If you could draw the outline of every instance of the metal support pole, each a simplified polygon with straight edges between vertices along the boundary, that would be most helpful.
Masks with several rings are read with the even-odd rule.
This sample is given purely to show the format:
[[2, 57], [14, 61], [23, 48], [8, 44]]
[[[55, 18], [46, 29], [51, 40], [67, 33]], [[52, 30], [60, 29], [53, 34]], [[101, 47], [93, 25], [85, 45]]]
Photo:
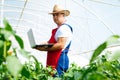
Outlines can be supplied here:
[[4, 14], [3, 10], [4, 4], [4, 0], [2, 0], [2, 2], [1, 6], [2, 4], [1, 8], [1, 12], [0, 19], [1, 19], [0, 23], [0, 27], [3, 27], [3, 22]]

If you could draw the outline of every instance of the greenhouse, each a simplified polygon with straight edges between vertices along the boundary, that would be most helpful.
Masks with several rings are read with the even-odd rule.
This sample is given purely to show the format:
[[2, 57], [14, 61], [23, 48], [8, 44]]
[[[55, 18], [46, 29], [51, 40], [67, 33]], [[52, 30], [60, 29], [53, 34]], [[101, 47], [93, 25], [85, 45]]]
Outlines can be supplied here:
[[[0, 80], [120, 80], [120, 27], [119, 23], [120, 19], [120, 0], [0, 0]], [[67, 55], [69, 59], [68, 69], [64, 71], [64, 68], [61, 76], [58, 73], [58, 67], [54, 69], [50, 66], [46, 67], [47, 65], [48, 53], [54, 48], [57, 43], [52, 44], [52, 47], [43, 49], [37, 47], [33, 48], [31, 47], [31, 43], [40, 44], [48, 41], [52, 33], [52, 29], [56, 28], [57, 26], [54, 18], [59, 15], [63, 15], [64, 19], [67, 20], [67, 24], [69, 24], [72, 32], [72, 39], [70, 47], [67, 51]], [[61, 14], [54, 13], [55, 5], [60, 5], [64, 8], [63, 12], [58, 12]], [[63, 40], [69, 39], [65, 37], [61, 37], [57, 39], [59, 43]], [[66, 28], [63, 28], [67, 36], [68, 32]], [[33, 34], [27, 34], [31, 29]], [[61, 49], [61, 53], [65, 50]], [[64, 27], [69, 25], [62, 25]], [[58, 48], [62, 47], [58, 45]]]

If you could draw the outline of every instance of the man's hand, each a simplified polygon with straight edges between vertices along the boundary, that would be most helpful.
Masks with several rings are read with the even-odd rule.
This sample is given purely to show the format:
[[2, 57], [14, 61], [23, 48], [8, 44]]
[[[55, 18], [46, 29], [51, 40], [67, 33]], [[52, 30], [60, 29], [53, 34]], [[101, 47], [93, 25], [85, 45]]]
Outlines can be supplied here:
[[45, 47], [37, 47], [33, 48], [41, 51], [47, 51], [47, 48]]

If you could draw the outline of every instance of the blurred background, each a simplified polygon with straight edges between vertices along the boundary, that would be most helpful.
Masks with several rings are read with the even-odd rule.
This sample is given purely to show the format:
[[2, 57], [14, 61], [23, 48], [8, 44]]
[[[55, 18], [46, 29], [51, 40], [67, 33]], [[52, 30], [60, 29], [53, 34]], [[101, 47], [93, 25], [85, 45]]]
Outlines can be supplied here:
[[[73, 28], [74, 31], [73, 36], [74, 34], [73, 39], [69, 53], [70, 63], [74, 63], [73, 62], [81, 66], [87, 65], [92, 54], [94, 50], [110, 36], [115, 34], [120, 35], [120, 23], [119, 25], [120, 17], [120, 0], [0, 0], [0, 26], [3, 27], [3, 19], [6, 18], [12, 26], [13, 28], [20, 37], [24, 40], [25, 50], [29, 51], [33, 55], [45, 66], [46, 62], [46, 52], [43, 52], [35, 50], [30, 47], [30, 44], [28, 39], [27, 32], [30, 28], [32, 28], [36, 43], [38, 44], [42, 42], [46, 42], [50, 37], [51, 33], [51, 30], [56, 27], [56, 25], [53, 21], [52, 18], [53, 17], [47, 13], [52, 12], [53, 8], [54, 5], [57, 4], [63, 5], [64, 8], [70, 10], [70, 16], [66, 17], [68, 22]], [[110, 48], [108, 49], [111, 50], [120, 49], [120, 47], [119, 46]], [[13, 47], [17, 47], [18, 45], [15, 41], [13, 44]], [[25, 60], [25, 58], [21, 56], [21, 61], [24, 62]]]

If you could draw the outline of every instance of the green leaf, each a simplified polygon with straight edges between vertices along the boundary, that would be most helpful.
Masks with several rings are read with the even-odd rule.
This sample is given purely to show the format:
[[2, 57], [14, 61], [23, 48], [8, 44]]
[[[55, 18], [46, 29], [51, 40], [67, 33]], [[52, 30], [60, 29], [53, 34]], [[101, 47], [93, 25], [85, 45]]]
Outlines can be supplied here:
[[19, 53], [23, 56], [27, 58], [29, 58], [29, 55], [27, 55], [31, 52], [28, 52], [23, 49], [21, 49], [20, 51], [19, 49]]
[[116, 50], [112, 55], [111, 53], [110, 60], [110, 61], [115, 60], [119, 60], [120, 62], [120, 50]]
[[74, 73], [74, 80], [80, 80], [82, 76], [82, 74], [80, 72], [76, 71]]
[[23, 49], [24, 48], [24, 44], [22, 38], [21, 38], [17, 35], [15, 35], [15, 39], [16, 39], [21, 49], [22, 48]]
[[[101, 72], [93, 72], [95, 73], [92, 72], [87, 75], [87, 78], [84, 79], [89, 80], [108, 80], [106, 76], [105, 75], [100, 73]], [[111, 78], [111, 80], [112, 80], [112, 79]]]
[[[43, 67], [43, 66], [39, 64], [39, 63], [35, 56], [31, 55], [28, 57], [31, 58], [31, 56], [34, 60], [35, 61], [34, 65], [35, 63], [36, 72], [39, 72], [41, 67], [42, 69]], [[50, 69], [51, 69], [51, 68], [50, 67]]]
[[110, 37], [109, 37], [106, 42], [107, 42], [107, 46], [109, 46], [118, 42], [119, 42], [119, 40], [120, 36], [118, 35], [114, 35]]
[[12, 43], [9, 39], [7, 42], [6, 40], [7, 51], [10, 49]]
[[5, 41], [4, 34], [1, 33], [1, 30], [0, 32], [0, 40]]
[[17, 76], [22, 69], [22, 65], [18, 59], [19, 58], [17, 58], [14, 56], [9, 56], [6, 58], [7, 66], [7, 67], [11, 74], [15, 77], [17, 77]]
[[12, 31], [13, 31], [12, 27], [11, 26], [5, 18], [4, 20], [5, 30]]
[[98, 47], [94, 52], [91, 58], [90, 63], [94, 60], [95, 60], [98, 55], [107, 47], [107, 43], [105, 42], [99, 46]]
[[114, 35], [110, 37], [104, 42], [104, 43], [97, 47], [97, 48], [94, 52], [91, 58], [90, 63], [96, 59], [96, 57], [100, 55], [104, 49], [113, 44], [120, 42], [119, 40], [120, 36], [118, 35]]
[[[4, 44], [3, 40], [0, 40], [0, 48], [2, 48]], [[0, 49], [0, 51], [1, 51], [1, 50]]]
[[4, 46], [6, 46], [5, 54], [6, 56], [7, 52], [9, 49], [11, 45], [11, 41], [6, 41], [6, 43], [5, 45], [3, 40], [0, 40], [0, 65], [4, 60]]
[[1, 31], [1, 32], [3, 35], [5, 40], [9, 40], [9, 37], [13, 35], [10, 31], [4, 30]]
[[24, 66], [21, 72], [21, 75], [24, 76], [29, 79], [30, 77], [30, 71], [29, 73], [28, 68], [27, 70], [25, 66]]
[[4, 49], [3, 51], [4, 44], [3, 40], [0, 40], [0, 66], [3, 61], [3, 57]]

